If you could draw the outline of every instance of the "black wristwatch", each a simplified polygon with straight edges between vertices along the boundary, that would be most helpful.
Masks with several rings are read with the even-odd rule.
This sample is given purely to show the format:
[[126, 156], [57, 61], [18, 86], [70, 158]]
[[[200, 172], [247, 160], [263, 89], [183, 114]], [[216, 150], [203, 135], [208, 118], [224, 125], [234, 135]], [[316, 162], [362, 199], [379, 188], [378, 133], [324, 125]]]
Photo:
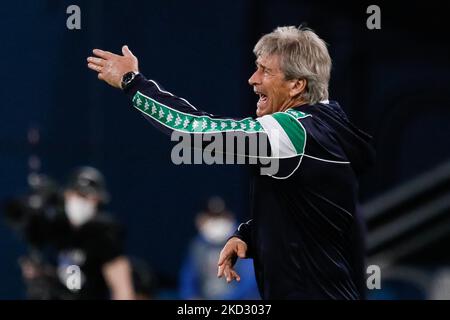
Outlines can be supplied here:
[[121, 85], [122, 90], [124, 90], [128, 87], [138, 74], [139, 73], [135, 72], [131, 71], [132, 72], [128, 72], [123, 75]]

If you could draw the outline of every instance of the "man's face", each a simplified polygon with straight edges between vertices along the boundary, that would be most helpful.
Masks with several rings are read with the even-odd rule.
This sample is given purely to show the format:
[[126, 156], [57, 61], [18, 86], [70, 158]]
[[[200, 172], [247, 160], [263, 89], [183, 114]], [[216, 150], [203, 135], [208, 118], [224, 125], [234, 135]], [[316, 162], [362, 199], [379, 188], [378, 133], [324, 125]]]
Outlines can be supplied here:
[[68, 218], [72, 225], [78, 227], [82, 225], [92, 219], [95, 215], [100, 201], [97, 196], [91, 195], [83, 195], [73, 190], [67, 190], [64, 195], [65, 199], [65, 212]]
[[290, 93], [291, 90], [290, 85], [290, 81], [285, 80], [285, 77], [280, 68], [280, 60], [278, 55], [267, 55], [263, 56], [259, 56], [256, 61], [256, 70], [250, 78], [248, 83], [253, 86], [255, 92], [259, 97], [256, 113], [258, 117], [265, 115], [274, 113], [283, 109], [286, 105], [290, 103], [291, 98]]

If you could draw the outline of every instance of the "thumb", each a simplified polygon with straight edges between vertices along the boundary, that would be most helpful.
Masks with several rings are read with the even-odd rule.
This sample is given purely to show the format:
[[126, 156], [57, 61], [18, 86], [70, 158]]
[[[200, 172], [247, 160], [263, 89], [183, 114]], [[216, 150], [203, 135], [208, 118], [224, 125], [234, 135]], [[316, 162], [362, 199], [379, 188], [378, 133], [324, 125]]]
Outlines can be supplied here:
[[127, 45], [124, 45], [122, 48], [122, 52], [124, 56], [134, 56], [132, 52], [130, 50]]

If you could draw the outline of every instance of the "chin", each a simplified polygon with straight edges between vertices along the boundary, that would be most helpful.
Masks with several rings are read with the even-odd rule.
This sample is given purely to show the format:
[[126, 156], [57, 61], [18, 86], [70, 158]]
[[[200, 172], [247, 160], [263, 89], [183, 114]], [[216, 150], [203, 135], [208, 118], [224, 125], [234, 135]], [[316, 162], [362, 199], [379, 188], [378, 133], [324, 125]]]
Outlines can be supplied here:
[[256, 114], [258, 117], [262, 117], [262, 116], [270, 114], [269, 110], [266, 108], [264, 109], [257, 109]]

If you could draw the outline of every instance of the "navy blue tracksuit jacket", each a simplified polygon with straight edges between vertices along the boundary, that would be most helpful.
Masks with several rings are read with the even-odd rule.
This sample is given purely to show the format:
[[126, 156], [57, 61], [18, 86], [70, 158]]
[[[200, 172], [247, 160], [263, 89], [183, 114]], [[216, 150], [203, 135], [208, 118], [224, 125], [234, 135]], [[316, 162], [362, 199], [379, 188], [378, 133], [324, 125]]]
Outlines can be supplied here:
[[[259, 141], [268, 140], [267, 150], [264, 146], [254, 150], [247, 144], [242, 156], [253, 159], [277, 161], [277, 171], [262, 173], [263, 163], [253, 166], [250, 192], [251, 204], [250, 220], [240, 225], [235, 234], [248, 244], [248, 256], [253, 259], [260, 295], [265, 299], [361, 299], [364, 295], [364, 251], [361, 220], [358, 214], [358, 176], [373, 162], [374, 152], [370, 143], [371, 137], [351, 124], [338, 104], [332, 101], [325, 101], [312, 105], [303, 105], [281, 112], [256, 118], [232, 118], [213, 115], [198, 109], [185, 100], [164, 90], [155, 82], [138, 75], [126, 91], [132, 100], [134, 107], [155, 126], [166, 133], [178, 132], [190, 135], [235, 135], [249, 139], [256, 137]], [[237, 152], [228, 148], [224, 153]]]

